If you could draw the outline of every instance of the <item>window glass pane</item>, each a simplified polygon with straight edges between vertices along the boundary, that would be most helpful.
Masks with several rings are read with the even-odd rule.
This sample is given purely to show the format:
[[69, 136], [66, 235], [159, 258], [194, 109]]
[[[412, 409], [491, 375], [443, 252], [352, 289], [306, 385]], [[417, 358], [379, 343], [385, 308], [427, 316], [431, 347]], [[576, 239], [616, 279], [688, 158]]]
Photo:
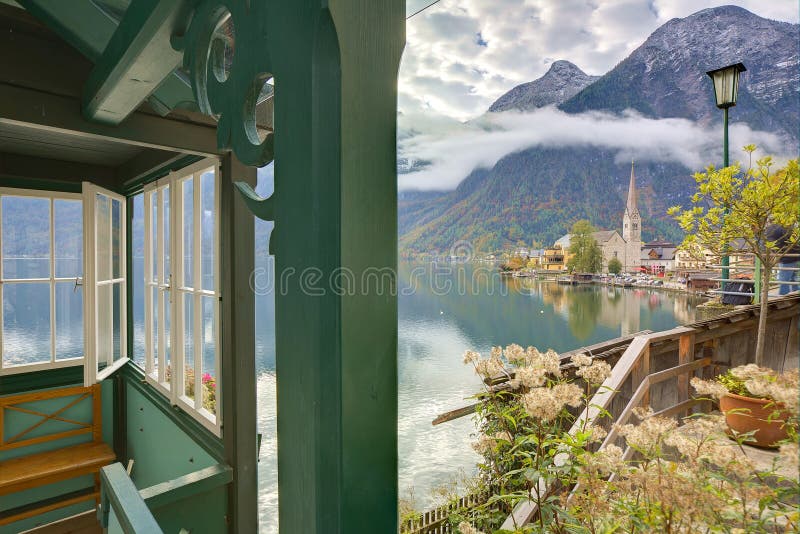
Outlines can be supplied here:
[[78, 286], [72, 281], [56, 282], [55, 294], [56, 342], [56, 360], [82, 357], [84, 354], [83, 307], [83, 286]]
[[112, 356], [112, 329], [113, 313], [112, 309], [113, 305], [112, 284], [105, 284], [96, 286], [96, 304], [97, 330], [95, 335], [96, 341], [97, 369], [99, 371], [103, 369], [113, 361]]
[[171, 273], [170, 262], [170, 190], [168, 186], [162, 190], [163, 206], [161, 214], [163, 218], [163, 245], [164, 267], [164, 280], [169, 282], [169, 277]]
[[201, 255], [202, 289], [211, 290], [215, 290], [214, 279], [214, 230], [215, 216], [214, 209], [215, 205], [214, 198], [214, 188], [215, 182], [214, 171], [203, 173], [201, 179], [201, 183], [202, 195], [201, 200], [202, 206], [201, 229]]
[[51, 357], [50, 283], [8, 283], [3, 285], [3, 362], [5, 366], [49, 362]]
[[54, 239], [55, 261], [55, 276], [59, 278], [83, 277], [83, 237], [82, 202], [78, 200], [70, 200], [54, 199]]
[[153, 373], [157, 373], [159, 366], [159, 344], [158, 333], [159, 315], [158, 298], [159, 290], [157, 286], [151, 286], [149, 290], [151, 294], [152, 311], [151, 315], [152, 319], [151, 330], [151, 343], [153, 359]]
[[182, 226], [183, 232], [184, 280], [183, 285], [186, 287], [193, 287], [193, 279], [194, 267], [193, 263], [194, 231], [194, 203], [193, 199], [194, 191], [194, 180], [190, 178], [183, 182], [183, 219]]
[[[150, 198], [151, 207], [150, 240], [152, 264], [151, 266], [150, 279], [154, 281], [158, 281], [158, 259], [157, 255], [158, 231], [158, 223], [157, 225], [159, 211], [158, 206], [158, 200], [159, 192], [156, 190], [151, 193]], [[154, 307], [156, 302], [154, 299], [153, 303]]]
[[111, 199], [111, 245], [112, 255], [111, 259], [112, 263], [112, 277], [116, 279], [121, 277], [121, 259], [123, 254], [122, 247], [123, 240], [122, 231], [122, 204], [120, 200], [116, 199]]
[[165, 352], [165, 363], [167, 371], [166, 376], [166, 382], [171, 382], [171, 348], [170, 329], [171, 325], [170, 300], [170, 290], [163, 290], [164, 306], [164, 314], [163, 318], [164, 322], [164, 338], [158, 341], [164, 346]]
[[117, 283], [112, 285], [112, 303], [113, 307], [112, 328], [111, 334], [112, 336], [112, 357], [113, 361], [119, 360], [122, 356], [122, 333], [121, 329], [122, 325], [121, 320], [121, 313], [122, 309], [121, 300], [121, 292], [123, 288], [123, 283]]
[[215, 297], [202, 297], [203, 326], [202, 347], [202, 369], [201, 382], [203, 394], [202, 401], [202, 406], [210, 412], [216, 414], [217, 387], [218, 387], [215, 367], [216, 351], [216, 336]]
[[4, 279], [49, 278], [50, 274], [50, 200], [45, 198], [36, 198], [5, 196], [2, 199], [2, 241], [3, 275]]
[[195, 379], [194, 339], [193, 335], [194, 329], [194, 295], [190, 294], [183, 294], [183, 301], [184, 329], [183, 335], [184, 357], [185, 368], [184, 381], [184, 394], [189, 398], [194, 399]]
[[145, 362], [144, 299], [144, 202], [143, 193], [133, 197], [132, 227], [131, 231], [132, 241], [130, 251], [132, 255], [132, 273], [127, 274], [132, 277], [132, 296], [133, 349], [132, 360], [138, 365], [144, 368]]
[[101, 194], [97, 194], [95, 204], [95, 227], [96, 239], [95, 248], [97, 272], [96, 277], [97, 281], [102, 281], [110, 279], [111, 273], [111, 230], [110, 226], [111, 218], [111, 206], [110, 199], [106, 196]]

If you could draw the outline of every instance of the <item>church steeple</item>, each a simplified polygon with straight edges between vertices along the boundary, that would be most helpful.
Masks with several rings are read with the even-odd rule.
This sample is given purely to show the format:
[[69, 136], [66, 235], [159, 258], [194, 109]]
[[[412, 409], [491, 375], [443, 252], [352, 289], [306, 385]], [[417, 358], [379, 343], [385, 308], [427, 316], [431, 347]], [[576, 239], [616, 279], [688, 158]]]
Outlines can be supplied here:
[[636, 189], [634, 167], [634, 161], [632, 160], [629, 186], [626, 209], [628, 211], [632, 214], [635, 211], [639, 212], [637, 206]]
[[636, 183], [634, 168], [634, 162], [632, 161], [628, 194], [626, 207], [623, 219], [623, 238], [627, 243], [637, 242], [641, 242], [641, 219], [637, 204]]

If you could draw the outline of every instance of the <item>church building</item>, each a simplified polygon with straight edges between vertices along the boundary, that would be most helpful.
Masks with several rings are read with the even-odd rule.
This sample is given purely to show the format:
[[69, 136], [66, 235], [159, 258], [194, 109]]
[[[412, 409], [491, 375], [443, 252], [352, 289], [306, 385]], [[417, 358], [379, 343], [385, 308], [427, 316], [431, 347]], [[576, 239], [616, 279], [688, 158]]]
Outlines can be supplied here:
[[[637, 204], [636, 182], [633, 161], [631, 171], [626, 207], [623, 217], [623, 232], [621, 236], [616, 230], [602, 230], [594, 232], [593, 236], [601, 249], [603, 257], [603, 271], [608, 272], [608, 263], [616, 257], [622, 264], [624, 272], [638, 272], [641, 266], [642, 232], [641, 217]], [[555, 242], [555, 246], [565, 251], [562, 265], [567, 265], [571, 234], [566, 234]]]

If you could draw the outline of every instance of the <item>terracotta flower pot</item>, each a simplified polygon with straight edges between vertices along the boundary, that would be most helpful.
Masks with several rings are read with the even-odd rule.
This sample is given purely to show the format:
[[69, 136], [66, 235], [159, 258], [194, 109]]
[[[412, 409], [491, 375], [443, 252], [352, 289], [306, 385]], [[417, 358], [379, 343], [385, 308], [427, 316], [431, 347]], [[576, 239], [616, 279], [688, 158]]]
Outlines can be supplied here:
[[787, 432], [784, 424], [788, 417], [787, 413], [783, 411], [773, 415], [774, 412], [780, 409], [780, 405], [775, 405], [774, 401], [749, 397], [728, 393], [720, 399], [720, 409], [725, 415], [729, 428], [739, 433], [743, 433], [755, 431], [754, 436], [755, 442], [747, 440], [747, 444], [760, 447], [775, 448], [775, 443], [787, 438]]

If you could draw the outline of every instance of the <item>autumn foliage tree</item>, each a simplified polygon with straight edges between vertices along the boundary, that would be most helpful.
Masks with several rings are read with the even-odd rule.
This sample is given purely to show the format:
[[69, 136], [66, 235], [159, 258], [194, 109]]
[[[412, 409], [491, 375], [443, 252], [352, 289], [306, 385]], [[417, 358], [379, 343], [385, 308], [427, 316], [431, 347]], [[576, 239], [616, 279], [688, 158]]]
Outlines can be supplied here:
[[[748, 145], [743, 148], [750, 158], [749, 169], [743, 170], [740, 163], [720, 169], [710, 165], [704, 173], [696, 173], [697, 190], [692, 199], [692, 206], [686, 209], [676, 206], [667, 212], [675, 218], [686, 233], [682, 247], [687, 250], [709, 249], [716, 256], [740, 253], [752, 253], [762, 264], [759, 320], [755, 359], [757, 365], [763, 365], [765, 336], [768, 308], [769, 279], [772, 270], [786, 253], [800, 242], [800, 232], [798, 228], [798, 215], [800, 208], [798, 197], [800, 170], [797, 159], [792, 160], [782, 169], [773, 171], [774, 161], [769, 155], [752, 163], [755, 145]], [[785, 229], [786, 238], [771, 242], [768, 227], [777, 225]]]

